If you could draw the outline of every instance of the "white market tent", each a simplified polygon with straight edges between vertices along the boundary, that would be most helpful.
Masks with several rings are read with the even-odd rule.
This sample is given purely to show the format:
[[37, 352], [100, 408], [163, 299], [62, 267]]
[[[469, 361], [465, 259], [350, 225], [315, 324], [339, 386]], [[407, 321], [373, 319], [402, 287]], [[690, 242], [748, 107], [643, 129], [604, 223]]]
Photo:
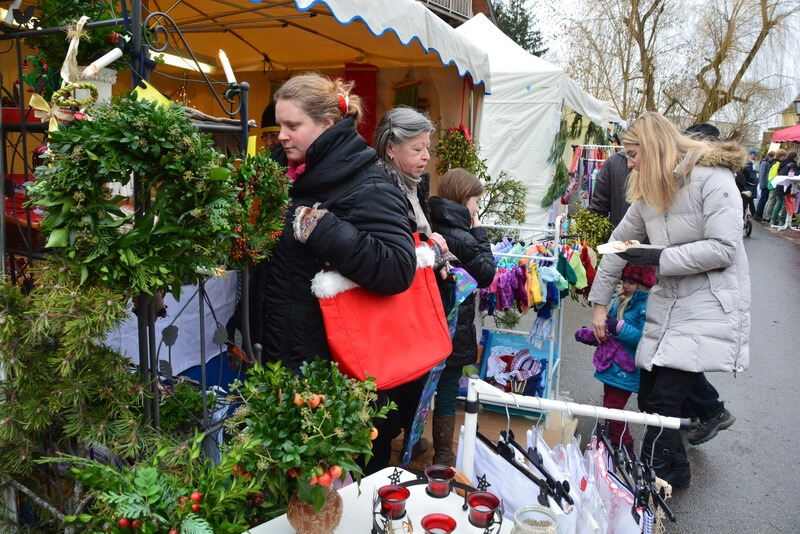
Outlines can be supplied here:
[[480, 145], [481, 157], [486, 159], [490, 175], [495, 176], [504, 170], [528, 187], [526, 223], [541, 227], [546, 224], [548, 217], [547, 209], [541, 207], [540, 203], [551, 183], [555, 167], [547, 163], [553, 140], [559, 128], [563, 104], [601, 126], [621, 121], [608, 103], [599, 100], [586, 93], [560, 68], [524, 50], [507, 36], [482, 14], [478, 14], [456, 29], [456, 33], [479, 44], [488, 55], [492, 82], [491, 93], [484, 96], [483, 108], [477, 131]]

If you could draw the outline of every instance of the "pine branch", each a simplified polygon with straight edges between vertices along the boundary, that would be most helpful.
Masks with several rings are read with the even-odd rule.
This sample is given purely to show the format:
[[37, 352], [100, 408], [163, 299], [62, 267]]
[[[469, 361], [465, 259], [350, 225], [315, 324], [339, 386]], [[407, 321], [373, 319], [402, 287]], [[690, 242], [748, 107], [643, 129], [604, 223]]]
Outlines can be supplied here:
[[34, 493], [31, 489], [12, 478], [6, 480], [6, 484], [29, 496], [34, 503], [51, 513], [56, 518], [63, 523], [65, 515], [59, 511], [56, 507], [47, 501], [46, 501]]

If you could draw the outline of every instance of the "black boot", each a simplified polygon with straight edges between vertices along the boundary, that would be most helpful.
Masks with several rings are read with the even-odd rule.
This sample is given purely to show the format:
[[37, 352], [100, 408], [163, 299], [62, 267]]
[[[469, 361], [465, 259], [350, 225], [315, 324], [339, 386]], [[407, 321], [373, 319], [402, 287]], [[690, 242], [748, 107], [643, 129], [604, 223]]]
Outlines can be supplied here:
[[660, 430], [649, 428], [643, 441], [642, 458], [646, 464], [649, 460], [658, 477], [666, 481], [675, 488], [685, 488], [689, 487], [691, 477], [689, 461], [678, 430], [664, 429], [655, 444], [654, 458], [650, 458], [653, 442]]
[[[418, 440], [412, 448], [411, 455], [411, 459], [412, 461], [427, 450], [429, 448], [429, 444], [427, 439], [420, 436]], [[407, 448], [409, 435], [411, 431], [410, 429], [404, 429], [404, 438], [402, 447], [401, 452], [401, 460], [403, 455], [404, 455]]]

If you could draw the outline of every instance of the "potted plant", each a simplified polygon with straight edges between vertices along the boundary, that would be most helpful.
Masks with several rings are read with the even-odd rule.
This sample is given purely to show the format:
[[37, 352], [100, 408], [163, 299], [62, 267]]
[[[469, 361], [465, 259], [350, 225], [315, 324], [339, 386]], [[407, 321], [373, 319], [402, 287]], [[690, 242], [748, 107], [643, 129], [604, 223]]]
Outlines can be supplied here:
[[341, 499], [331, 486], [336, 478], [344, 480], [348, 472], [357, 482], [363, 473], [361, 467], [372, 455], [372, 441], [378, 434], [372, 423], [376, 417], [383, 418], [394, 405], [376, 407], [377, 395], [374, 380], [360, 381], [348, 378], [340, 372], [337, 363], [318, 359], [302, 365], [297, 376], [279, 362], [251, 368], [247, 381], [234, 386], [244, 403], [228, 422], [229, 428], [241, 429], [240, 438], [254, 441], [258, 446], [248, 451], [239, 467], [241, 476], [251, 476], [259, 482], [271, 501], [282, 505], [273, 508], [268, 515], [278, 515], [287, 507], [288, 519], [299, 533], [307, 532], [304, 525], [313, 524], [316, 532], [332, 532], [338, 523], [341, 513]]

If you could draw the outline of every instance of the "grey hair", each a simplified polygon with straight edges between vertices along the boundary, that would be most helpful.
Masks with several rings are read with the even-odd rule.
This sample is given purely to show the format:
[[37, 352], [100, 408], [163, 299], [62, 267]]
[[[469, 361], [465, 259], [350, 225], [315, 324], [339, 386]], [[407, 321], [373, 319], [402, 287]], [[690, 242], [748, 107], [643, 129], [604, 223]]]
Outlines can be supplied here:
[[387, 150], [390, 143], [400, 144], [422, 133], [431, 133], [435, 131], [435, 127], [428, 117], [412, 108], [403, 106], [392, 108], [383, 115], [376, 128], [374, 139], [377, 155], [382, 160], [387, 161]]

